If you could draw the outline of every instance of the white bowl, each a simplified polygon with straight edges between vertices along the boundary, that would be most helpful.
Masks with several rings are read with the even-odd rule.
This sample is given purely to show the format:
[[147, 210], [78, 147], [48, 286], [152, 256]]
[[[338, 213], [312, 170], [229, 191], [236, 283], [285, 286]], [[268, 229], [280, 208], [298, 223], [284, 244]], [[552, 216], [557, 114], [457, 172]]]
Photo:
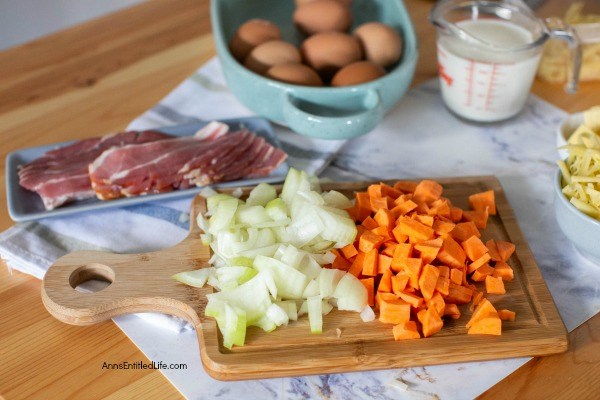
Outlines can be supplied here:
[[576, 208], [567, 198], [562, 192], [562, 175], [560, 169], [557, 168], [554, 179], [554, 203], [555, 215], [559, 226], [565, 235], [573, 244], [576, 249], [584, 256], [595, 263], [600, 264], [600, 221], [587, 215]]
[[[579, 126], [583, 124], [584, 120], [584, 115], [583, 111], [578, 113], [572, 114], [566, 117], [558, 127], [557, 132], [557, 139], [556, 143], [558, 148], [566, 145], [569, 138]], [[563, 149], [558, 149], [559, 158], [562, 160], [566, 159], [569, 155], [567, 150]]]

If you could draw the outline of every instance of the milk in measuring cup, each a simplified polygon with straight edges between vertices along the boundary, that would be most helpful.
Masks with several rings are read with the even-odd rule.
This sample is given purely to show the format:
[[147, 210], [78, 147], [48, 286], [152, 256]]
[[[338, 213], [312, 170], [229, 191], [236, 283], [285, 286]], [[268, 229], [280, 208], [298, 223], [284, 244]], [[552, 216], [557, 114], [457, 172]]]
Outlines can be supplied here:
[[[539, 50], [516, 52], [483, 49], [455, 36], [440, 36], [437, 44], [441, 91], [446, 104], [454, 113], [471, 120], [485, 122], [504, 120], [517, 114], [523, 107], [528, 95], [541, 55]], [[460, 28], [476, 38], [496, 46], [509, 49], [523, 46], [532, 42], [532, 34], [521, 26], [502, 20], [481, 19], [477, 20], [468, 20], [457, 23]]]

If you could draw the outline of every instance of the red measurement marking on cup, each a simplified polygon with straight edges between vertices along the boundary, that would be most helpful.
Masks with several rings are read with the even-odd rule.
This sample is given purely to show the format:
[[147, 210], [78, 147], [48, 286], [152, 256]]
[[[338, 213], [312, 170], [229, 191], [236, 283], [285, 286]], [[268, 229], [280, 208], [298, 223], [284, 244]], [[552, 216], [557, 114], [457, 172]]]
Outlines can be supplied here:
[[485, 104], [485, 109], [486, 111], [490, 111], [491, 107], [491, 102], [494, 96], [493, 97], [493, 92], [496, 85], [497, 69], [498, 68], [497, 64], [492, 64], [492, 69], [487, 90]]
[[470, 59], [467, 68], [467, 90], [466, 88], [467, 96], [465, 106], [469, 106], [469, 108], [472, 104], [473, 92], [473, 84], [474, 74], [475, 64], [474, 60]]
[[[445, 81], [448, 86], [452, 86], [453, 81], [454, 79], [449, 75], [445, 72], [445, 69], [442, 63], [438, 60], [438, 71], [441, 78]], [[437, 48], [439, 56], [441, 56], [438, 58], [444, 58], [444, 60], [447, 56], [443, 50], [438, 46]]]

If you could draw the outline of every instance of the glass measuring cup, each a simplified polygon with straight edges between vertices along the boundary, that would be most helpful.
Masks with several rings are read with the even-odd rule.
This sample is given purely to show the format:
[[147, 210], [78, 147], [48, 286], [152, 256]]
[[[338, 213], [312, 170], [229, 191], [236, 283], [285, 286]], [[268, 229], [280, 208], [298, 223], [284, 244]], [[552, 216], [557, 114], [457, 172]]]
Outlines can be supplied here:
[[570, 50], [570, 59], [566, 91], [573, 94], [577, 89], [581, 58], [580, 42], [573, 29], [558, 19], [539, 20], [521, 0], [482, 1], [442, 0], [437, 3], [430, 13], [430, 19], [437, 29], [437, 49], [441, 91], [445, 103], [452, 112], [466, 119], [482, 122], [492, 122], [507, 119], [519, 113], [524, 106], [534, 78], [541, 55], [543, 43], [550, 38], [566, 40]]

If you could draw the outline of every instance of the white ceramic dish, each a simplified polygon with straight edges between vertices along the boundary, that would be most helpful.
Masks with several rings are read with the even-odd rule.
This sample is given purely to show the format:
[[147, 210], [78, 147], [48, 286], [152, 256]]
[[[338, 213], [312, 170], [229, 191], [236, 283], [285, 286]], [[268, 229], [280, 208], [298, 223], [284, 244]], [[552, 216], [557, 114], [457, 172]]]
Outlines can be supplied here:
[[578, 127], [583, 124], [584, 118], [583, 112], [578, 113], [572, 114], [566, 117], [560, 125], [558, 126], [556, 134], [556, 143], [558, 150], [559, 158], [564, 159], [568, 157], [568, 152], [564, 149], [559, 148], [566, 145], [569, 138]]
[[554, 203], [555, 215], [559, 226], [567, 238], [572, 242], [574, 246], [583, 256], [600, 265], [600, 221], [585, 214], [572, 205], [562, 192], [562, 175], [558, 167], [554, 179]]

